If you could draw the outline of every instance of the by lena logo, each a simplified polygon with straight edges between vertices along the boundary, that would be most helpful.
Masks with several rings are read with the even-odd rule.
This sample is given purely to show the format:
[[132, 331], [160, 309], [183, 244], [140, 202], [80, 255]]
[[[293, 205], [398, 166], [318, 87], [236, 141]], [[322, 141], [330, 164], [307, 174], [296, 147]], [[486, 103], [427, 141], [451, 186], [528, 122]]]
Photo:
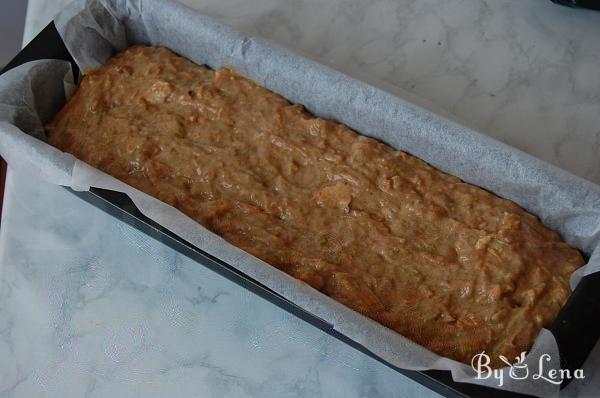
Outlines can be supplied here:
[[[514, 380], [524, 380], [530, 377], [534, 380], [544, 380], [550, 383], [557, 385], [561, 384], [563, 380], [572, 378], [579, 379], [584, 379], [583, 369], [577, 369], [573, 372], [568, 369], [548, 369], [544, 367], [551, 359], [550, 354], [542, 354], [539, 359], [538, 368], [534, 371], [530, 371], [529, 366], [525, 361], [525, 352], [522, 352], [519, 356], [515, 357], [515, 362], [511, 362], [504, 356], [500, 355], [499, 359], [509, 367], [507, 376]], [[491, 360], [489, 356], [483, 351], [472, 358], [471, 364], [472, 368], [477, 374], [476, 379], [488, 379], [492, 378], [498, 381], [498, 387], [504, 386], [505, 369], [494, 369], [490, 366]]]

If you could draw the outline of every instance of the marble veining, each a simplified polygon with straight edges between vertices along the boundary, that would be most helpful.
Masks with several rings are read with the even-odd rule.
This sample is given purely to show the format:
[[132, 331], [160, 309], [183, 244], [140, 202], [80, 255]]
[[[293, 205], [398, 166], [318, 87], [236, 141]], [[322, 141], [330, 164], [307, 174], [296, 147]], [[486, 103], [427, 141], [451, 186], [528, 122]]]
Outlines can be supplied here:
[[40, 182], [11, 172], [8, 183], [10, 195], [4, 211], [0, 248], [2, 255], [0, 288], [0, 397], [102, 397], [125, 396], [162, 397], [166, 396], [231, 397], [433, 397], [437, 395], [256, 296], [121, 222], [84, 203], [63, 188]]
[[[288, 315], [283, 311], [72, 196], [63, 189], [11, 172], [8, 180], [0, 240], [0, 397], [111, 397], [115, 396], [284, 397], [433, 397], [438, 395]], [[188, 5], [249, 34], [257, 35], [326, 62], [349, 74], [381, 86], [596, 183], [600, 183], [600, 130], [599, 126], [600, 74], [600, 13], [556, 7], [547, 0], [330, 0], [326, 2], [314, 0], [183, 0]], [[561, 394], [564, 398], [600, 396], [600, 344], [584, 366], [586, 379], [572, 384]], [[63, 0], [29, 0], [24, 42], [28, 42], [67, 1]]]

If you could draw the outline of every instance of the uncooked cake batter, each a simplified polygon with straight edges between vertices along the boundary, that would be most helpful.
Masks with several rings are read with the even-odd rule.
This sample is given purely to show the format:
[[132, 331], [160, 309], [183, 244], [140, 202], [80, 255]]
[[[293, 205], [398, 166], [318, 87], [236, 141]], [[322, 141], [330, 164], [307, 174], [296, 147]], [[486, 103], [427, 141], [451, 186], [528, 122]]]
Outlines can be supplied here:
[[542, 327], [550, 324], [570, 295], [569, 276], [583, 264], [582, 256], [534, 217], [511, 202], [437, 170], [417, 158], [359, 134], [339, 123], [314, 117], [302, 108], [227, 69], [214, 70], [196, 65], [164, 48], [135, 46], [114, 57], [102, 67], [85, 75], [74, 96], [48, 127], [49, 143], [177, 208], [228, 241], [337, 300], [439, 354], [465, 362], [484, 349], [496, 361], [499, 354], [512, 358], [529, 348]]

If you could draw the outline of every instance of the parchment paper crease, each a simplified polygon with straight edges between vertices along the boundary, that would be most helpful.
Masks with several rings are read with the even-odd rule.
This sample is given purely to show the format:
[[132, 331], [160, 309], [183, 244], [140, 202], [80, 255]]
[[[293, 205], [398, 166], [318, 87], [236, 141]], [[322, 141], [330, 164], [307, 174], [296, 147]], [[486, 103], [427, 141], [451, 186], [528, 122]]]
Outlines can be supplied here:
[[[361, 132], [421, 158], [438, 168], [514, 201], [540, 217], [546, 225], [560, 232], [565, 240], [591, 257], [590, 263], [574, 274], [571, 283], [574, 288], [582, 276], [600, 270], [600, 187], [532, 157], [524, 153], [427, 111], [397, 97], [260, 39], [248, 37], [174, 2], [154, 0], [76, 0], [57, 16], [55, 23], [68, 48], [82, 71], [101, 65], [113, 54], [134, 44], [149, 44], [166, 46], [198, 63], [214, 67], [232, 65], [242, 74], [255, 80], [293, 102], [304, 104], [309, 111], [321, 117], [336, 119]], [[0, 153], [14, 169], [54, 183], [85, 191], [91, 186], [126, 192], [144, 214], [193, 244], [235, 267], [317, 316], [332, 324], [336, 329], [396, 366], [413, 370], [436, 369], [451, 370], [454, 380], [499, 387], [496, 379], [478, 380], [469, 366], [437, 355], [369, 319], [364, 317], [224, 241], [175, 209], [49, 146], [38, 138], [45, 139], [43, 126], [64, 103], [67, 90], [73, 83], [70, 65], [65, 61], [43, 60], [23, 65], [0, 76]], [[535, 371], [542, 353], [550, 354], [552, 361], [545, 363], [545, 369], [559, 368], [558, 346], [551, 333], [543, 328], [525, 361]], [[503, 389], [540, 396], [558, 395], [558, 386], [541, 379], [512, 380], [505, 367]]]

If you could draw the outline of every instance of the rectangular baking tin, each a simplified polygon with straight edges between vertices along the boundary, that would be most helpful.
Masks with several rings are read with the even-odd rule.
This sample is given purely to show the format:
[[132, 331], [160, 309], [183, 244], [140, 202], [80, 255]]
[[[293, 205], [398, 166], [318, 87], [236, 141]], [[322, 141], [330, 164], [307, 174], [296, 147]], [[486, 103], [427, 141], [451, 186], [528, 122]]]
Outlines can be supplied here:
[[554, 3], [565, 6], [573, 8], [583, 8], [595, 10], [600, 10], [600, 2], [597, 0], [550, 0]]
[[[119, 192], [95, 188], [85, 192], [77, 192], [67, 188], [71, 192], [80, 198], [148, 235], [263, 298], [389, 367], [446, 397], [486, 397], [493, 398], [526, 397], [526, 395], [465, 383], [457, 383], [452, 380], [450, 372], [434, 370], [426, 371], [416, 371], [401, 369], [388, 363], [361, 345], [335, 330], [332, 325], [309, 313], [285, 298], [222, 261], [195, 247], [160, 225], [141, 214], [127, 195]], [[561, 368], [573, 370], [580, 368], [600, 336], [600, 323], [596, 322], [600, 309], [600, 272], [584, 277], [580, 282], [550, 328], [557, 341], [561, 359]], [[52, 22], [47, 27], [26, 46], [0, 73], [27, 62], [40, 59], [62, 59], [70, 62], [77, 73], [78, 69]], [[560, 388], [567, 385], [570, 380], [565, 380]]]

